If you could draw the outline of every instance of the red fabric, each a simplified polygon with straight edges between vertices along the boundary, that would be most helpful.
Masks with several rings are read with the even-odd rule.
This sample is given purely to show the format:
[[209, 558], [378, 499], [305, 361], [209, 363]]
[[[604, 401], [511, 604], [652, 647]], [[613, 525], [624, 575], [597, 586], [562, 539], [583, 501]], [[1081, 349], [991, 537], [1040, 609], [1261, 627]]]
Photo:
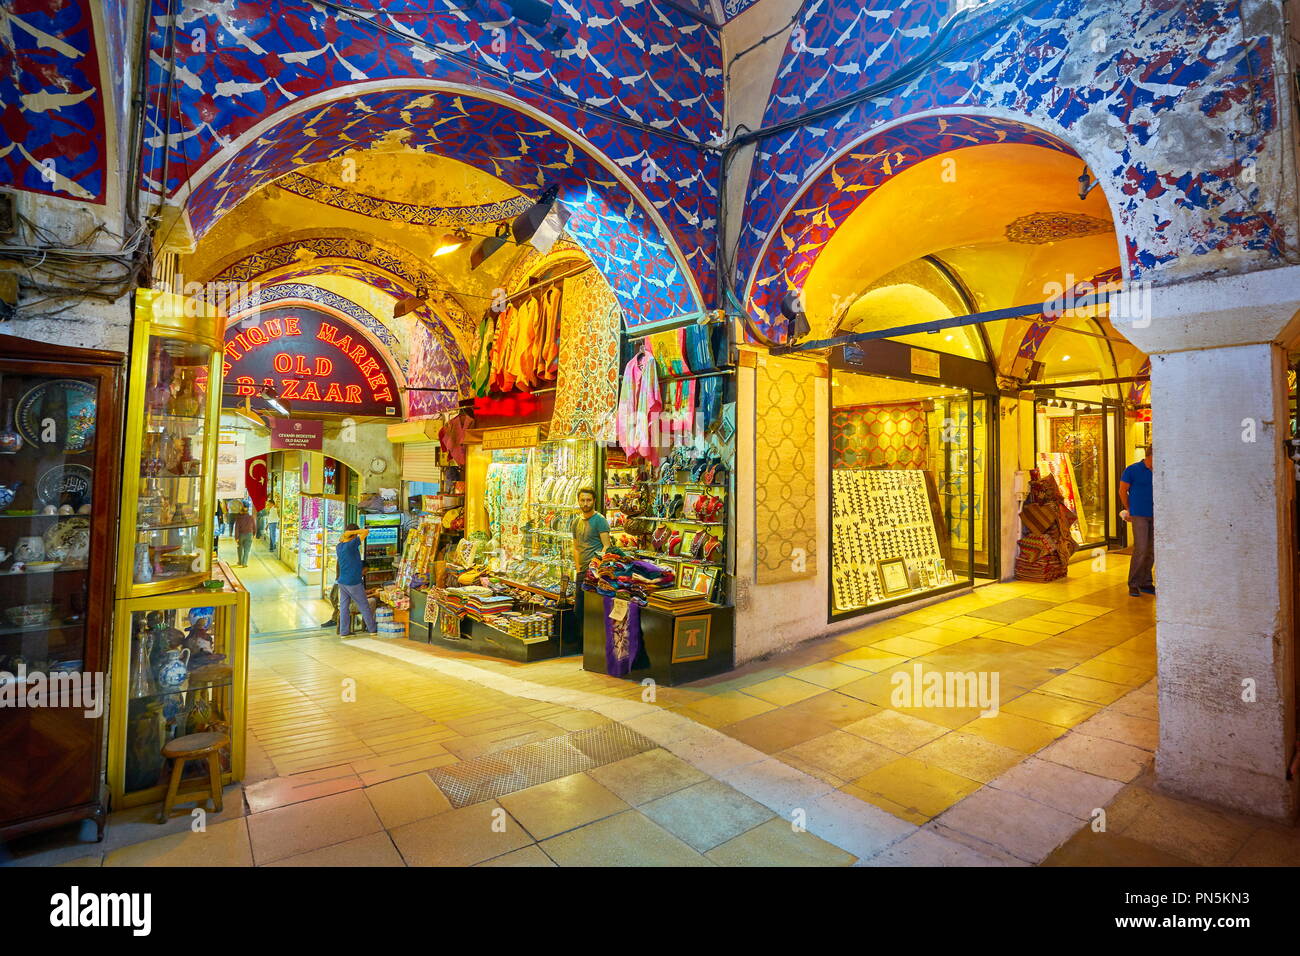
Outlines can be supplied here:
[[266, 507], [267, 495], [267, 483], [269, 468], [266, 454], [245, 460], [245, 481], [246, 491], [255, 510], [260, 511]]

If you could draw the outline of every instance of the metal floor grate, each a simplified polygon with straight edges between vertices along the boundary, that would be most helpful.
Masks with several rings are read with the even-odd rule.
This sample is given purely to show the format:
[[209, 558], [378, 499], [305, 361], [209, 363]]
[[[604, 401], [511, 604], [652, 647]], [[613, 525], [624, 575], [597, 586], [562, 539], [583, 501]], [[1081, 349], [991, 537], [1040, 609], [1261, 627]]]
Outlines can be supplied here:
[[501, 750], [450, 766], [430, 770], [429, 775], [455, 808], [481, 802], [622, 759], [655, 748], [654, 742], [616, 722], [607, 725]]

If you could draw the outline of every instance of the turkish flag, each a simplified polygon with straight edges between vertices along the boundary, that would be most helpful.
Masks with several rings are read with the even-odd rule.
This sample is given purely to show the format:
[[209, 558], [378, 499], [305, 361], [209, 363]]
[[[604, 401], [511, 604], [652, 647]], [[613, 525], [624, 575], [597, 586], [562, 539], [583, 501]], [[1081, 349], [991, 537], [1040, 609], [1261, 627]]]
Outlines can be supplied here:
[[253, 508], [258, 511], [263, 510], [266, 506], [269, 469], [267, 455], [261, 455], [245, 460], [245, 486]]

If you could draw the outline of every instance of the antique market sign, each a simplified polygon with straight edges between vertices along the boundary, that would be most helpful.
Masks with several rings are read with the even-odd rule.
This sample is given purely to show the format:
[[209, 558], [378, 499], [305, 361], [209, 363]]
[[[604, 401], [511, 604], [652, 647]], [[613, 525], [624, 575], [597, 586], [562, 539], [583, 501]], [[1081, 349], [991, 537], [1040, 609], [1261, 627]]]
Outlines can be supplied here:
[[318, 420], [288, 419], [270, 419], [270, 449], [275, 450], [321, 450], [323, 446], [323, 433], [324, 423]]
[[483, 432], [483, 450], [494, 450], [538, 446], [540, 439], [540, 425], [530, 425], [510, 428], [495, 429]]
[[260, 386], [272, 386], [294, 412], [371, 416], [400, 416], [401, 406], [395, 377], [378, 348], [351, 324], [306, 305], [266, 307], [231, 325], [225, 332], [224, 365], [225, 381], [234, 385], [234, 395], [226, 395], [226, 405], [242, 404], [246, 397], [256, 397]]

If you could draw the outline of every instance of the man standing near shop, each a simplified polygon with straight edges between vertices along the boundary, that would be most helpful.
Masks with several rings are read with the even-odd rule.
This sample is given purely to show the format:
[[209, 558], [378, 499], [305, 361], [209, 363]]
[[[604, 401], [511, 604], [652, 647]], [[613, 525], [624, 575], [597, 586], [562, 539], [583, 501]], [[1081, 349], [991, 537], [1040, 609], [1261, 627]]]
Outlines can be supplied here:
[[266, 527], [268, 546], [268, 550], [274, 553], [277, 549], [280, 514], [276, 500], [271, 498], [264, 513], [266, 517]]
[[237, 542], [238, 552], [236, 567], [244, 568], [248, 567], [248, 562], [256, 529], [256, 520], [248, 509], [241, 509], [233, 520], [233, 531]]
[[1130, 596], [1138, 597], [1142, 594], [1156, 594], [1152, 573], [1154, 554], [1153, 495], [1153, 449], [1148, 445], [1143, 461], [1133, 463], [1123, 470], [1119, 487], [1122, 506], [1121, 517], [1131, 524], [1133, 533], [1133, 549], [1128, 578]]
[[576, 493], [580, 513], [573, 521], [573, 540], [575, 567], [575, 582], [580, 585], [591, 560], [603, 554], [610, 544], [610, 532], [607, 520], [604, 516], [595, 510], [595, 491], [589, 488], [582, 488]]
[[356, 604], [362, 615], [369, 637], [377, 636], [377, 627], [374, 611], [371, 607], [365, 590], [362, 554], [362, 547], [370, 529], [362, 530], [354, 523], [348, 523], [336, 547], [337, 563], [337, 583], [339, 595], [338, 619], [340, 636], [350, 636], [352, 621], [352, 603]]

